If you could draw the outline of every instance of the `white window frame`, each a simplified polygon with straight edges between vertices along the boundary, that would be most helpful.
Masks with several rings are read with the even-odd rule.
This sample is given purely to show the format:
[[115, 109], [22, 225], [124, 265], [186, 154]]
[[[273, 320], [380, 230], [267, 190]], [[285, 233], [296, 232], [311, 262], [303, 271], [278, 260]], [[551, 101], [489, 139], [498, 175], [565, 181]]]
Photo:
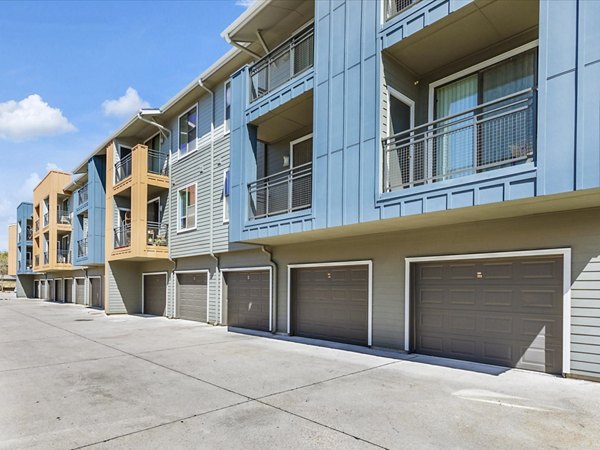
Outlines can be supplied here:
[[324, 262], [320, 263], [290, 264], [287, 267], [287, 332], [289, 336], [291, 333], [291, 273], [292, 269], [303, 268], [318, 268], [329, 267], [352, 266], [368, 266], [368, 327], [367, 346], [372, 347], [373, 323], [373, 260], [358, 260], [356, 261]]
[[[230, 220], [230, 204], [229, 197], [225, 195], [225, 188], [227, 172], [229, 168], [223, 170], [223, 181], [222, 198], [223, 196], [222, 205], [222, 212], [223, 224], [228, 224]], [[231, 186], [231, 179], [230, 184]], [[231, 196], [231, 191], [230, 194]]]
[[224, 135], [226, 135], [230, 133], [231, 125], [231, 113], [232, 111], [230, 103], [230, 116], [228, 120], [227, 117], [227, 92], [228, 86], [231, 91], [231, 80], [228, 80], [224, 82], [224, 103], [223, 110], [224, 114], [223, 119], [223, 125]]
[[409, 257], [405, 258], [405, 291], [404, 295], [405, 315], [405, 320], [404, 351], [410, 351], [411, 316], [411, 295], [412, 293], [410, 280], [411, 272], [411, 265], [415, 263], [460, 260], [495, 259], [534, 256], [561, 256], [563, 259], [563, 312], [562, 361], [562, 372], [566, 375], [570, 373], [571, 323], [571, 248], [557, 248], [553, 249], [545, 249], [521, 251], [481, 253], [475, 254], [457, 254], [422, 257]]
[[[196, 103], [193, 105], [184, 112], [178, 116], [177, 121], [177, 160], [181, 160], [194, 153], [198, 148], [198, 119], [199, 105], [200, 104]], [[196, 138], [194, 142], [194, 146], [193, 149], [188, 149], [184, 155], [181, 155], [180, 148], [180, 141], [181, 137], [180, 128], [180, 121], [183, 116], [187, 115], [192, 109], [196, 108], [196, 123], [195, 121], [196, 129]]]
[[308, 134], [294, 140], [290, 141], [289, 154], [289, 164], [288, 168], [291, 169], [294, 167], [293, 164], [293, 149], [295, 145], [305, 141], [313, 138], [313, 132]]
[[[127, 146], [129, 145], [124, 145], [119, 143], [114, 147], [115, 151], [115, 163], [120, 162], [122, 158], [121, 153], [121, 149], [126, 148], [124, 149], [129, 149], [131, 157], [131, 162], [133, 165], [133, 157], [132, 153], [133, 147]], [[117, 183], [116, 178], [116, 171], [113, 163], [113, 182], [115, 185], [124, 182], [127, 177]], [[132, 166], [132, 170], [133, 172], [133, 168]]]
[[388, 85], [387, 88], [387, 98], [388, 110], [387, 125], [386, 129], [387, 137], [391, 137], [391, 97], [393, 97], [397, 100], [403, 103], [410, 108], [410, 125], [409, 129], [414, 128], [415, 124], [415, 101], [410, 98], [394, 88]]
[[[183, 233], [191, 231], [196, 230], [198, 225], [198, 182], [194, 182], [181, 187], [182, 188], [177, 189], [177, 199], [176, 197], [177, 205], [177, 234]], [[195, 203], [195, 215], [194, 213], [195, 220], [194, 227], [181, 228], [181, 208], [180, 195], [181, 191], [187, 189], [192, 186], [195, 186], [195, 197], [196, 195]]]
[[428, 115], [428, 122], [434, 121], [435, 90], [436, 88], [480, 71], [488, 67], [498, 63], [514, 56], [535, 48], [539, 46], [539, 40], [535, 40], [528, 43], [501, 54], [465, 69], [433, 82], [429, 84]]

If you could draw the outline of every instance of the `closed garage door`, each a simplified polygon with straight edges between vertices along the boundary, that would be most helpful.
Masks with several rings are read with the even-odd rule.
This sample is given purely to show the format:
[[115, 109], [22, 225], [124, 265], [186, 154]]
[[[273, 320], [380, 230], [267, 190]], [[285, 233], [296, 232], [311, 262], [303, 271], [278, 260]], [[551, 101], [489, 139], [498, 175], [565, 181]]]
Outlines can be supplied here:
[[166, 308], [166, 274], [157, 274], [153, 275], [143, 275], [144, 297], [144, 313], [152, 315], [164, 316]]
[[66, 279], [65, 282], [65, 288], [64, 286], [65, 292], [65, 302], [67, 302], [71, 303], [72, 301], [72, 292], [73, 280], [71, 279]]
[[367, 265], [358, 265], [354, 266], [337, 266], [302, 268], [291, 269], [291, 277], [292, 331], [294, 335], [361, 345], [368, 345], [368, 312], [369, 270]]
[[55, 285], [55, 281], [53, 280], [49, 280], [47, 281], [48, 285], [48, 289], [49, 293], [48, 299], [53, 300], [51, 301], [56, 301]]
[[270, 303], [270, 286], [269, 271], [245, 271], [241, 272], [227, 272], [225, 276], [227, 287], [227, 325], [231, 327], [245, 328], [264, 331], [269, 331]]
[[560, 257], [528, 257], [524, 258], [435, 262], [416, 265], [413, 272], [414, 282], [414, 349], [420, 353], [552, 373], [562, 373], [562, 279], [563, 263]]
[[89, 278], [90, 288], [90, 298], [91, 306], [96, 307], [103, 307], [102, 295], [101, 278]]
[[189, 320], [207, 322], [207, 273], [183, 273], [177, 275], [177, 314], [179, 318]]
[[50, 299], [50, 290], [48, 285], [48, 281], [45, 280], [41, 282], [42, 290], [42, 298], [46, 300]]
[[58, 301], [64, 301], [63, 286], [63, 280], [61, 279], [56, 279], [54, 280], [54, 284], [55, 300]]
[[75, 279], [76, 292], [75, 293], [75, 299], [77, 304], [81, 304], [83, 305], [85, 301], [85, 279], [81, 278], [82, 279]]

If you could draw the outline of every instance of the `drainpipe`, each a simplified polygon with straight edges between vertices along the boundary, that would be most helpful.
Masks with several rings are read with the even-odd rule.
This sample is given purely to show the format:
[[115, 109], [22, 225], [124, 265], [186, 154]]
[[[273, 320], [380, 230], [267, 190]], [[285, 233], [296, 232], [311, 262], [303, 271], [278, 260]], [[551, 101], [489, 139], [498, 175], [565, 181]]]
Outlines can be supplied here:
[[261, 245], [259, 249], [269, 257], [269, 265], [271, 266], [273, 274], [272, 275], [272, 316], [272, 334], [276, 334], [277, 326], [277, 291], [278, 269], [278, 265], [273, 259], [272, 251], [263, 245]]
[[[171, 156], [172, 144], [171, 131], [166, 127], [152, 120], [147, 120], [142, 114], [140, 110], [137, 115], [138, 119], [159, 129], [160, 134], [164, 137], [164, 139], [169, 141], [169, 146], [170, 150], [169, 153], [168, 176], [170, 185], [171, 181]], [[171, 258], [171, 248], [168, 244], [168, 259], [173, 266], [171, 270], [172, 274], [174, 274], [177, 266], [177, 262]], [[172, 230], [170, 226], [168, 229], [168, 242], [171, 243], [171, 238]], [[175, 318], [175, 312], [173, 309], [168, 317], [172, 319]], [[169, 187], [169, 195], [170, 197], [171, 185]], [[177, 281], [172, 278], [172, 282], [174, 283]], [[175, 295], [173, 290], [173, 299]], [[159, 113], [162, 114], [162, 111]]]
[[[216, 261], [216, 284], [217, 298], [220, 305], [222, 302], [221, 280], [220, 265], [220, 259], [214, 253], [214, 170], [214, 153], [215, 131], [215, 114], [214, 93], [215, 92], [205, 86], [202, 79], [198, 79], [198, 85], [208, 93], [211, 95], [211, 121], [210, 170], [210, 214], [209, 237], [209, 255]], [[214, 323], [217, 324], [220, 322], [217, 318]]]

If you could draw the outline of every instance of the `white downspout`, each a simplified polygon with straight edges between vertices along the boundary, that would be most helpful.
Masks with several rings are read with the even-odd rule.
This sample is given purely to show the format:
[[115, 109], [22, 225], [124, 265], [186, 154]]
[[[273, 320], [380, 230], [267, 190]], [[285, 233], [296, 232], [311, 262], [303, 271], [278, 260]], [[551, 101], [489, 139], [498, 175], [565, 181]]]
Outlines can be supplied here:
[[[210, 215], [209, 238], [209, 246], [210, 256], [216, 261], [215, 284], [216, 282], [217, 302], [222, 310], [222, 295], [220, 265], [220, 260], [214, 253], [214, 153], [215, 131], [215, 112], [214, 91], [206, 87], [203, 83], [202, 79], [198, 79], [198, 85], [211, 95], [211, 124], [210, 167]], [[215, 322], [219, 322], [219, 320], [215, 318]]]

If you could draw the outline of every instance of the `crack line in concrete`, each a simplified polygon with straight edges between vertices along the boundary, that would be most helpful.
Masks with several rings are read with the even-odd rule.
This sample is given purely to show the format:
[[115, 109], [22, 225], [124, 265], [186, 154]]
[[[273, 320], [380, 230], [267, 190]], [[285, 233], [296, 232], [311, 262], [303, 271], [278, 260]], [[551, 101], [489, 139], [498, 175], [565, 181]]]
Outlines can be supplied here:
[[185, 418], [167, 422], [143, 429], [130, 432], [122, 435], [109, 438], [104, 440], [78, 447], [78, 449], [88, 447], [130, 435], [139, 433], [174, 423], [180, 421], [223, 410], [237, 405], [251, 402], [255, 402], [302, 419], [331, 430], [380, 448], [387, 448], [380, 445], [338, 429], [284, 409], [261, 401], [261, 399], [278, 395], [342, 378], [362, 373], [406, 361], [402, 360], [392, 361], [387, 363], [353, 372], [322, 380], [303, 386], [291, 388], [277, 393], [255, 398], [246, 395], [189, 374], [117, 348], [72, 331], [30, 315], [8, 308], [13, 311], [26, 317], [28, 317], [50, 326], [57, 328], [71, 334], [122, 353], [127, 355], [181, 375], [201, 382], [233, 394], [246, 398], [246, 400], [236, 404], [193, 415]]

